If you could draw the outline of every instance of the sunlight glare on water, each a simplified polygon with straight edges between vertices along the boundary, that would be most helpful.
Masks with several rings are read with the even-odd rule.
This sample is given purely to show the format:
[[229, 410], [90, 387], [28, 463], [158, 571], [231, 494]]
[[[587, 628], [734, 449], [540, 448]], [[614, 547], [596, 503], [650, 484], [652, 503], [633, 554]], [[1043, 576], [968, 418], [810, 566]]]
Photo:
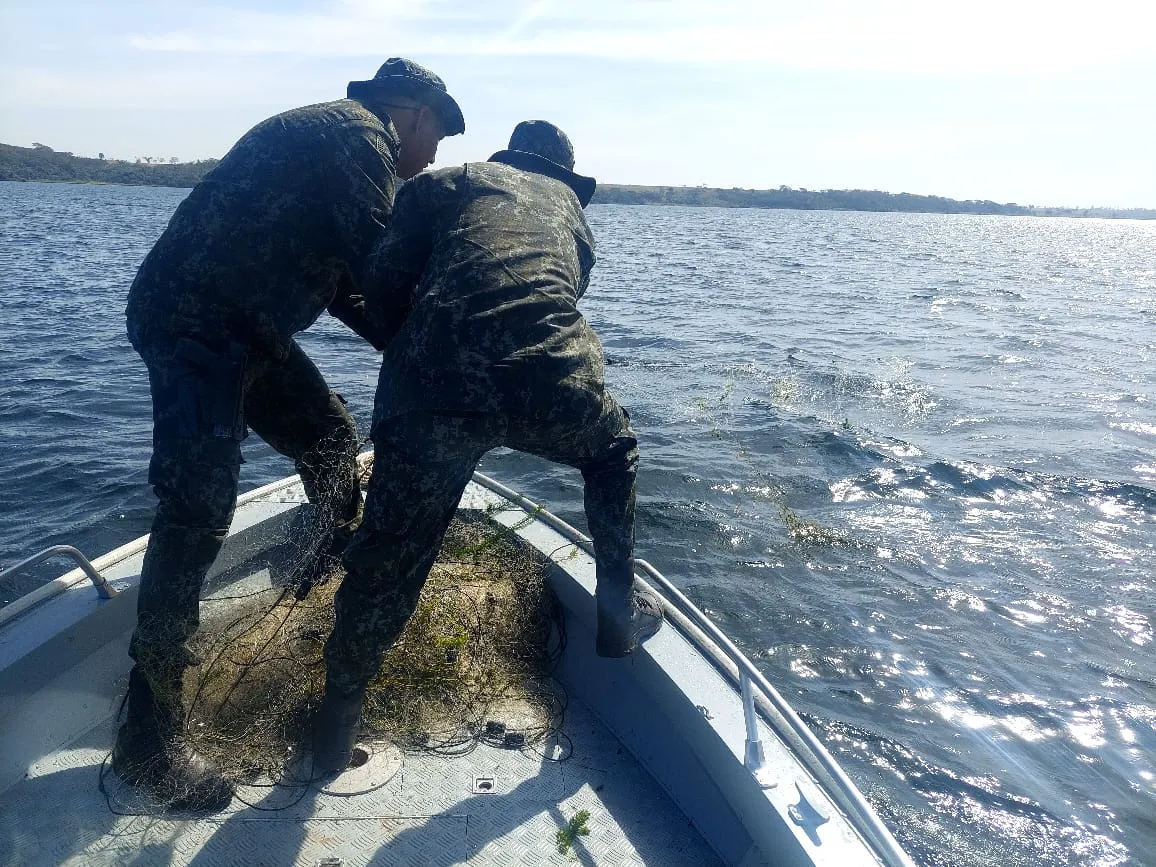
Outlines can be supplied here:
[[[658, 566], [737, 641], [821, 736], [920, 865], [1143, 865], [1156, 850], [1156, 664], [1152, 656], [1156, 582], [1156, 222], [595, 206], [588, 211], [600, 258], [583, 308], [604, 342], [609, 384], [630, 412], [640, 439], [638, 553]], [[147, 532], [153, 501], [146, 479], [150, 431], [147, 379], [124, 337], [122, 310], [133, 272], [185, 192], [177, 190], [0, 183], [0, 274], [7, 326], [0, 349], [0, 562], [8, 564], [50, 543], [69, 542], [95, 554]], [[366, 428], [379, 356], [338, 324], [325, 317], [300, 340]], [[580, 478], [572, 471], [499, 449], [481, 467], [582, 526]], [[253, 437], [245, 445], [244, 485], [250, 488], [292, 472], [291, 465]], [[0, 587], [3, 602], [29, 587]]]

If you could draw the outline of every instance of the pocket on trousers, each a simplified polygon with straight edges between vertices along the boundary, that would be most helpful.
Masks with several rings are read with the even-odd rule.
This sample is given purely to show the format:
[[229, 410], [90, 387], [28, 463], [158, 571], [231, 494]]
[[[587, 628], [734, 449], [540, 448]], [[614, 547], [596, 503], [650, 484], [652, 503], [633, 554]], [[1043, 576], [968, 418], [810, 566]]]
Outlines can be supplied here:
[[188, 338], [181, 338], [174, 349], [178, 369], [173, 384], [176, 391], [168, 402], [177, 416], [174, 420], [184, 436], [201, 436], [240, 441], [248, 435], [243, 412], [244, 383], [247, 353], [241, 344], [230, 343], [221, 352]]

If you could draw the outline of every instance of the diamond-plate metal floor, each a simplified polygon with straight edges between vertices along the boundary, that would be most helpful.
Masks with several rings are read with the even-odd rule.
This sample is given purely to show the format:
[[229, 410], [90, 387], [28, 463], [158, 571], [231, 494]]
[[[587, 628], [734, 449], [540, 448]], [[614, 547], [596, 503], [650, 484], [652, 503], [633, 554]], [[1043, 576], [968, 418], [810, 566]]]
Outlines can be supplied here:
[[[571, 698], [563, 730], [573, 743], [573, 754], [563, 762], [545, 760], [542, 755], [480, 746], [467, 756], [404, 755], [400, 769], [390, 778], [389, 751], [372, 760], [379, 763], [377, 778], [389, 780], [375, 790], [352, 796], [317, 791], [243, 787], [230, 809], [209, 819], [115, 814], [132, 810], [133, 793], [111, 774], [106, 777], [109, 799], [98, 791], [98, 775], [116, 731], [111, 719], [31, 768], [26, 778], [0, 796], [0, 865], [269, 865], [524, 865], [568, 864], [603, 865], [709, 865], [721, 863], [669, 798], [583, 705]], [[589, 835], [579, 836], [568, 854], [558, 852], [556, 835], [579, 810], [589, 810]], [[477, 777], [493, 777], [491, 794], [473, 794]], [[356, 772], [373, 783], [373, 764]], [[356, 784], [332, 789], [364, 789]]]

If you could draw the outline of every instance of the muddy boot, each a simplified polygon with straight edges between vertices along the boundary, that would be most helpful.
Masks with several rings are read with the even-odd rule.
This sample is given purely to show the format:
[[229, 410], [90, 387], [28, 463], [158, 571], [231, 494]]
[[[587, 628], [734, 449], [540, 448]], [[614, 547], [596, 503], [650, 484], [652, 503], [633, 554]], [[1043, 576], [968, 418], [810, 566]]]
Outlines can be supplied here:
[[122, 779], [155, 800], [155, 805], [162, 810], [217, 812], [229, 805], [235, 789], [215, 765], [190, 747], [181, 736], [182, 720], [180, 679], [170, 685], [164, 701], [159, 701], [138, 666], [134, 666], [130, 675], [125, 722], [121, 725], [112, 754], [112, 767]]
[[313, 768], [316, 775], [343, 771], [350, 763], [359, 728], [362, 708], [366, 693], [366, 687], [351, 692], [341, 691], [327, 681], [324, 698], [314, 717], [313, 734]]
[[663, 623], [662, 604], [658, 596], [637, 586], [634, 582], [632, 562], [628, 561], [610, 568], [599, 568], [597, 574], [597, 625], [596, 654], [602, 657], [613, 658], [628, 656], [645, 640], [657, 632]]
[[629, 656], [644, 641], [659, 631], [663, 623], [662, 603], [657, 595], [643, 589], [634, 589], [631, 594], [632, 598], [624, 602], [608, 603], [602, 597], [597, 600], [598, 623], [596, 645], [596, 654], [601, 657], [614, 658]]

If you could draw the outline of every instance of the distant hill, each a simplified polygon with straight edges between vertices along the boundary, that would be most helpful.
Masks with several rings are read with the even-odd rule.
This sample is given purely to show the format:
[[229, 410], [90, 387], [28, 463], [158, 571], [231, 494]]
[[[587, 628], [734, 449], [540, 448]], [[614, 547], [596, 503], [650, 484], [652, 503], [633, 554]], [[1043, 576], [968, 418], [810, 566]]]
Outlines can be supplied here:
[[27, 148], [0, 143], [0, 180], [13, 181], [46, 181], [85, 182], [182, 187], [192, 187], [219, 162], [212, 159], [183, 163], [138, 160], [134, 162], [112, 159], [78, 157], [68, 152], [60, 152], [42, 144]]
[[960, 201], [941, 197], [862, 190], [829, 190], [817, 191], [783, 186], [776, 189], [759, 190], [738, 188], [722, 189], [703, 187], [654, 187], [604, 184], [598, 187], [594, 202], [632, 204], [659, 204], [812, 210], [896, 211], [905, 212], [1029, 215], [1032, 209], [1016, 204], [1000, 204], [993, 201]]
[[896, 194], [870, 190], [806, 190], [784, 186], [769, 190], [600, 184], [593, 199], [594, 203], [644, 204], [811, 210], [836, 210], [886, 212], [1086, 217], [1156, 219], [1156, 209], [1054, 208], [979, 200], [955, 200], [949, 198], [901, 193]]
[[[956, 200], [942, 197], [866, 190], [807, 190], [782, 186], [776, 189], [758, 189], [600, 184], [592, 202], [599, 204], [638, 204], [815, 210], [1085, 217], [1156, 219], [1156, 209], [1054, 208], [979, 200]], [[80, 157], [39, 144], [29, 149], [0, 143], [0, 181], [44, 181], [87, 182], [182, 187], [192, 187], [219, 162], [211, 159], [185, 163], [146, 159], [133, 161]]]

